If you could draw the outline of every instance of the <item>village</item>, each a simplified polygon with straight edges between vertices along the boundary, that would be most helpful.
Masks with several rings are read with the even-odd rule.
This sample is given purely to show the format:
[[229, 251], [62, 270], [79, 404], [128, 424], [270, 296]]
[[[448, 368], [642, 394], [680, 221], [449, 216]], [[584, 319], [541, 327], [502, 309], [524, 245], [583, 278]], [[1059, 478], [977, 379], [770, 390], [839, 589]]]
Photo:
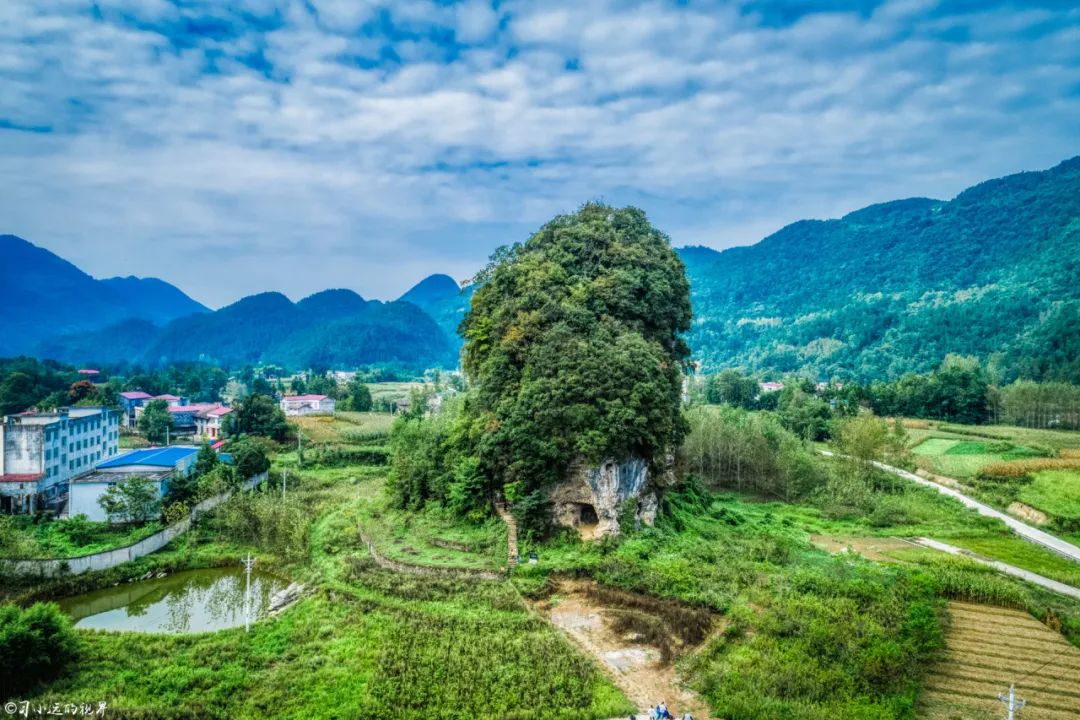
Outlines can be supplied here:
[[[227, 402], [191, 402], [185, 397], [173, 394], [152, 395], [137, 389], [118, 393], [119, 408], [98, 406], [62, 407], [45, 411], [31, 410], [3, 417], [0, 427], [0, 513], [16, 515], [44, 513], [59, 519], [81, 516], [100, 523], [109, 520], [99, 501], [109, 488], [124, 480], [141, 477], [152, 482], [159, 500], [167, 495], [171, 478], [191, 476], [196, 457], [204, 444], [214, 450], [225, 464], [232, 461], [224, 449], [224, 425], [233, 408]], [[281, 395], [275, 399], [284, 416], [334, 415], [336, 404], [335, 398], [320, 394]], [[140, 419], [151, 403], [161, 402], [169, 415], [164, 443], [145, 443], [149, 446], [123, 448], [122, 439], [139, 438]], [[85, 377], [95, 377], [97, 370], [87, 369], [78, 371]]]

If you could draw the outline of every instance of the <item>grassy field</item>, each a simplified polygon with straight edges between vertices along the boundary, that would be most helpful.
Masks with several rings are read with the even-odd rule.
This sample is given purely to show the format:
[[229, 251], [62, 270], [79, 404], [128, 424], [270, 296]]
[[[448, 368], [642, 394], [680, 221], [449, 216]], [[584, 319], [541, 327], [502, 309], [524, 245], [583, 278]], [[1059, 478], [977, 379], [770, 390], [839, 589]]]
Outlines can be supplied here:
[[389, 507], [381, 479], [365, 485], [361, 492], [360, 523], [380, 554], [391, 559], [411, 564], [438, 567], [456, 567], [498, 571], [507, 563], [507, 527], [498, 519], [493, 517], [479, 525], [465, 522], [440, 507], [430, 506], [419, 512], [408, 512]]
[[1059, 635], [1025, 614], [1002, 608], [955, 602], [950, 604], [950, 626], [947, 636], [947, 651], [941, 662], [932, 668], [926, 689], [920, 699], [920, 717], [926, 720], [996, 720], [1003, 715], [1003, 705], [996, 699], [998, 694], [1006, 691], [1010, 683], [1017, 683], [1017, 694], [1028, 703], [1019, 716], [1032, 720], [1069, 720], [1076, 717], [1080, 704], [1080, 650], [1066, 644]]
[[78, 519], [64, 520], [35, 519], [28, 516], [0, 516], [0, 557], [13, 558], [71, 558], [130, 545], [162, 529], [162, 523], [152, 522], [142, 526], [119, 526], [101, 522], [84, 522]]
[[1080, 470], [1048, 470], [1035, 473], [1033, 482], [1020, 488], [1019, 500], [1051, 516], [1075, 524], [1080, 523]]

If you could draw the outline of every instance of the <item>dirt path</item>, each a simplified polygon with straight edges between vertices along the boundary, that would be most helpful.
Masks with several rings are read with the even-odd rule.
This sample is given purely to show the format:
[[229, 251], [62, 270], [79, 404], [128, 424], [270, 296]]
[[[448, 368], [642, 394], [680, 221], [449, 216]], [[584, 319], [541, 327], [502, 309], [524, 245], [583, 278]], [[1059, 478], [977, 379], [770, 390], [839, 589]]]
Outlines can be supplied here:
[[637, 707], [638, 715], [644, 715], [651, 706], [663, 701], [676, 718], [689, 711], [695, 719], [705, 719], [710, 717], [706, 703], [691, 690], [682, 686], [672, 664], [662, 665], [660, 652], [654, 648], [636, 641], [634, 637], [617, 635], [610, 626], [610, 616], [620, 609], [599, 604], [586, 594], [587, 581], [566, 580], [560, 582], [556, 594], [552, 598], [533, 605], [534, 609], [547, 618], [585, 652], [594, 657], [603, 671]]
[[502, 501], [497, 501], [495, 505], [496, 512], [507, 526], [507, 535], [508, 565], [512, 568], [519, 560], [519, 553], [518, 549], [516, 520], [509, 511], [506, 503]]

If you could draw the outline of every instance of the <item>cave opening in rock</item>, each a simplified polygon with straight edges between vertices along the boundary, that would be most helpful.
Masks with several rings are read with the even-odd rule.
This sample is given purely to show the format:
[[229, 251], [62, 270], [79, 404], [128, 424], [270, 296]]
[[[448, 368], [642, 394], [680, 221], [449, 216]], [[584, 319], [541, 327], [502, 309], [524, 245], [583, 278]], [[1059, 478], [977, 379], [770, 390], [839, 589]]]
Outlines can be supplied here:
[[579, 525], [595, 525], [599, 523], [599, 519], [596, 511], [593, 505], [583, 503], [579, 505]]

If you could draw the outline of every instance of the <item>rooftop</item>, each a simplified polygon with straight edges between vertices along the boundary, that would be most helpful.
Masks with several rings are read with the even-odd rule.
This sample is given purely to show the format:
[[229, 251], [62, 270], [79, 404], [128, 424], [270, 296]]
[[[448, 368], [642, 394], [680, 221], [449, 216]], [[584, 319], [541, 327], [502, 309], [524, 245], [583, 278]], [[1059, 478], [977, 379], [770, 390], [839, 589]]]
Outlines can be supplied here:
[[35, 481], [45, 477], [44, 473], [18, 473], [14, 474], [10, 474], [0, 475], [0, 482], [26, 482]]
[[70, 482], [74, 484], [93, 483], [113, 483], [132, 478], [137, 477], [147, 478], [153, 480], [159, 480], [167, 478], [171, 475], [171, 471], [157, 471], [99, 472], [95, 471], [86, 475], [71, 479]]
[[120, 396], [130, 400], [143, 399], [148, 399], [152, 397], [152, 396], [145, 392], [141, 391], [126, 391], [120, 393]]
[[119, 468], [136, 465], [143, 465], [172, 468], [176, 466], [182, 460], [198, 453], [198, 448], [191, 446], [172, 446], [161, 448], [149, 448], [132, 451], [98, 464], [97, 469]]
[[328, 396], [324, 395], [310, 394], [305, 395], [285, 396], [282, 399], [289, 402], [320, 401], [327, 399]]
[[171, 413], [181, 414], [190, 413], [197, 413], [212, 410], [220, 406], [216, 403], [191, 403], [193, 404], [179, 406], [169, 407], [168, 410]]

